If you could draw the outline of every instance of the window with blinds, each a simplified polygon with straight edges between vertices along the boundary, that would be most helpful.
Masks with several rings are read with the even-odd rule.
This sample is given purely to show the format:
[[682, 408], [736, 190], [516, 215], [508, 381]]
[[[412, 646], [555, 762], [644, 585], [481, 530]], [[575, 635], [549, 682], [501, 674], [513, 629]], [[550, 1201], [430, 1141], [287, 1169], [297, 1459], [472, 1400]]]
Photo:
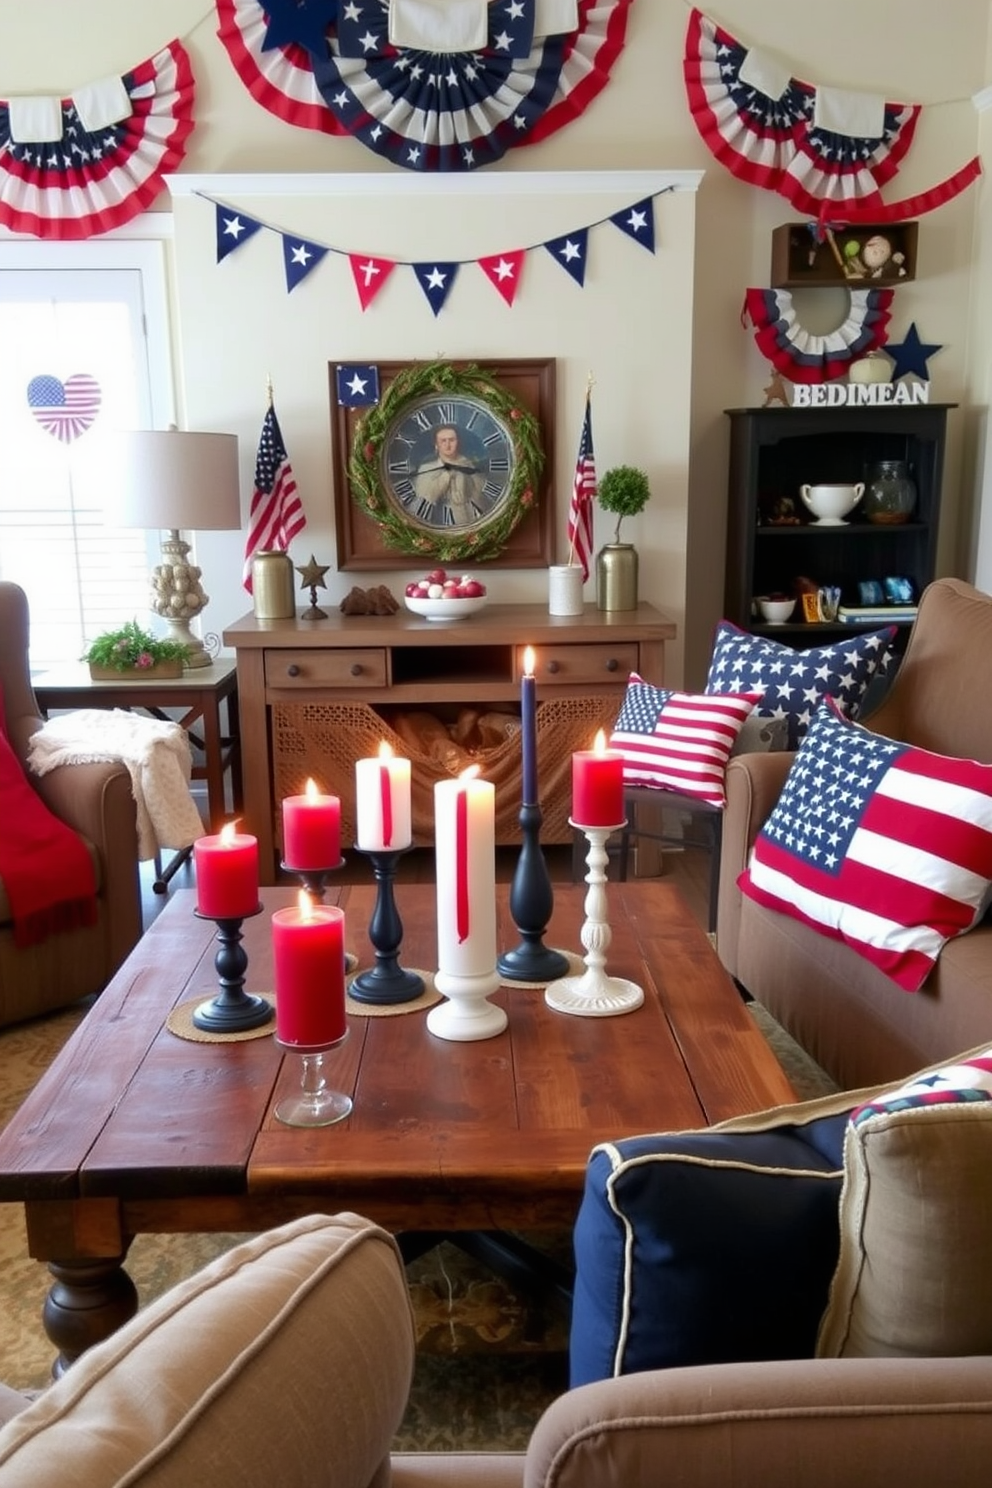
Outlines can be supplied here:
[[149, 608], [149, 568], [158, 558], [160, 533], [109, 526], [101, 502], [99, 436], [103, 429], [166, 427], [171, 419], [171, 377], [162, 244], [137, 241], [62, 244], [0, 243], [0, 539], [0, 577], [18, 582], [28, 593], [31, 613], [31, 666], [35, 674], [77, 658], [98, 633], [133, 617], [152, 630], [159, 628]]

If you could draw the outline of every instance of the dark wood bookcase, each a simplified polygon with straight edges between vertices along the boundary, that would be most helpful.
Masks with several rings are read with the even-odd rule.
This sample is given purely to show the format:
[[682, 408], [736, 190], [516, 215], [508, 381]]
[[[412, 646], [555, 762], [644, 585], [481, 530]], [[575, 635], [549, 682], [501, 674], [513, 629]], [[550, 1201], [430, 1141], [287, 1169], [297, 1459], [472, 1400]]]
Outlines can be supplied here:
[[[731, 422], [728, 516], [724, 604], [725, 617], [756, 633], [767, 633], [798, 648], [832, 642], [841, 633], [877, 627], [879, 620], [860, 626], [804, 622], [799, 605], [792, 620], [783, 625], [765, 625], [753, 604], [754, 597], [774, 591], [794, 592], [797, 578], [811, 579], [817, 586], [840, 585], [842, 606], [859, 604], [859, 582], [899, 575], [911, 579], [917, 596], [934, 575], [941, 500], [947, 412], [953, 403], [800, 409], [777, 406], [725, 410]], [[905, 460], [917, 488], [917, 505], [908, 523], [878, 526], [861, 519], [857, 507], [844, 525], [819, 526], [799, 499], [801, 484], [867, 481], [870, 468], [880, 460]], [[792, 501], [799, 522], [792, 525], [779, 520], [783, 503]]]

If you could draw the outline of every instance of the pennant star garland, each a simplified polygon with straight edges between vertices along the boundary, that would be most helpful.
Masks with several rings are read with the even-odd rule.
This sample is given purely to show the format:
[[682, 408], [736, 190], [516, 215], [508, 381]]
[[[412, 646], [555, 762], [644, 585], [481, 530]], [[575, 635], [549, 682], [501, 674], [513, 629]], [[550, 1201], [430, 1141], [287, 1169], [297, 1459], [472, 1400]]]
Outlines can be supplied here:
[[[446, 303], [463, 261], [402, 261], [354, 252], [283, 233], [267, 223], [214, 201], [216, 248], [216, 260], [218, 264], [250, 240], [262, 228], [278, 232], [281, 238], [287, 293], [296, 288], [329, 253], [344, 254], [348, 259], [363, 312], [370, 306], [394, 268], [402, 262], [411, 268], [436, 318]], [[608, 222], [651, 252], [655, 252], [654, 199], [651, 195], [610, 216], [544, 242], [466, 261], [476, 263], [508, 306], [513, 306], [521, 283], [526, 255], [534, 247], [543, 247], [580, 287], [584, 287], [588, 258], [589, 227]], [[662, 196], [675, 188], [668, 186], [657, 193]]]
[[[417, 171], [464, 171], [488, 165], [516, 146], [541, 141], [580, 115], [604, 87], [624, 43], [631, 0], [555, 0], [495, 0], [477, 3], [483, 30], [479, 36], [462, 35], [465, 7], [426, 7], [386, 0], [342, 0], [335, 6], [315, 0], [216, 0], [218, 35], [244, 85], [259, 104], [286, 122], [338, 136], [350, 136], [395, 164]], [[540, 35], [538, 25], [570, 25], [571, 29]]]

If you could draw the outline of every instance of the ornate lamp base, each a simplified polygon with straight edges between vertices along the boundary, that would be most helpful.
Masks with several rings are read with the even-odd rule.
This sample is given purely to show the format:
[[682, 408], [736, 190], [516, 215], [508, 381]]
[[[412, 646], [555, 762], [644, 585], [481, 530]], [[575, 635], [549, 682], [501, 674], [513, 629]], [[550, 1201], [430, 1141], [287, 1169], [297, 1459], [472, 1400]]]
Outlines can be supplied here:
[[611, 942], [612, 932], [606, 917], [606, 841], [623, 823], [608, 827], [593, 827], [572, 823], [584, 832], [589, 843], [586, 882], [589, 886], [584, 905], [586, 918], [581, 933], [582, 943], [586, 950], [585, 971], [581, 976], [560, 978], [545, 989], [545, 1001], [557, 1011], [584, 1016], [613, 1016], [632, 1011], [643, 1004], [643, 988], [625, 979], [608, 976], [605, 969], [606, 952]]

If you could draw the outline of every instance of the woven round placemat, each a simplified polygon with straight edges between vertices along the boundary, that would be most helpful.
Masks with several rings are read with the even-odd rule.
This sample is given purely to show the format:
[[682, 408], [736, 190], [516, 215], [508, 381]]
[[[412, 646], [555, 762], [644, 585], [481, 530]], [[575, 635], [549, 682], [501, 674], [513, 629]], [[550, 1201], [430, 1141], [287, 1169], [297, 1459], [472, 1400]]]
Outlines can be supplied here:
[[406, 1002], [395, 1004], [381, 1004], [369, 1003], [355, 999], [348, 995], [347, 988], [354, 977], [349, 977], [346, 983], [346, 1012], [367, 1017], [387, 1017], [426, 1010], [442, 1000], [442, 995], [435, 987], [433, 973], [419, 968], [405, 968], [420, 976], [424, 982], [424, 991], [416, 998]]
[[[276, 1025], [274, 1019], [254, 1028], [232, 1032], [217, 1032], [199, 1029], [192, 1021], [195, 1011], [211, 998], [202, 997], [177, 1005], [167, 1017], [165, 1026], [171, 1033], [187, 1041], [207, 1043], [224, 1043], [244, 1041], [268, 1036], [274, 1033]], [[263, 992], [251, 995], [260, 996], [274, 1006], [275, 998], [273, 993]]]
[[[558, 947], [553, 947], [559, 954], [563, 955], [568, 963], [568, 970], [561, 975], [578, 975], [585, 971], [585, 961], [583, 957]], [[546, 986], [547, 982], [512, 979], [501, 976], [501, 985], [511, 988], [525, 989]]]

